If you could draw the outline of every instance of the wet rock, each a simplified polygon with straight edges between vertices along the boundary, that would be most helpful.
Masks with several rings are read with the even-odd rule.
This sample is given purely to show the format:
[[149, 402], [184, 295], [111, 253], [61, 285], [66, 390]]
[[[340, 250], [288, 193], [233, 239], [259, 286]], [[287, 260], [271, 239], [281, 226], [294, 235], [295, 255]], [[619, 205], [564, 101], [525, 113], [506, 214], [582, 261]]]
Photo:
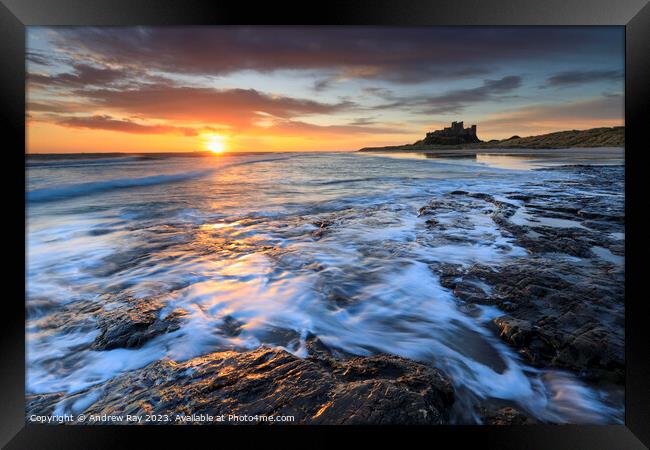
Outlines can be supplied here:
[[465, 272], [465, 270], [461, 264], [445, 263], [437, 263], [435, 264], [431, 264], [430, 267], [439, 277], [440, 283], [442, 286], [451, 289], [455, 289], [457, 281]]
[[624, 344], [623, 336], [612, 334], [608, 325], [601, 326], [593, 323], [588, 323], [568, 338], [566, 344], [560, 348], [554, 361], [557, 365], [579, 371], [585, 378], [603, 378], [620, 383], [624, 380], [624, 364], [622, 352]]
[[492, 195], [485, 193], [471, 193], [463, 191], [454, 191], [450, 194], [455, 195], [463, 195], [471, 198], [478, 199], [491, 204], [497, 208], [497, 212], [503, 217], [509, 217], [515, 213], [517, 208], [515, 205], [495, 199]]
[[515, 194], [509, 195], [508, 196], [509, 199], [516, 200], [524, 202], [528, 202], [532, 200], [534, 196], [524, 194], [520, 194], [516, 193]]
[[[616, 382], [622, 382], [624, 370], [624, 313], [623, 298], [624, 276], [622, 270], [612, 270], [612, 266], [557, 260], [539, 257], [517, 258], [511, 263], [496, 267], [475, 264], [465, 269], [455, 265], [443, 264], [431, 267], [439, 275], [442, 285], [452, 290], [457, 297], [464, 302], [495, 305], [508, 314], [495, 319], [494, 324], [499, 336], [510, 345], [519, 349], [521, 353], [531, 364], [544, 367], [549, 365], [569, 369], [589, 379], [604, 378]], [[483, 288], [484, 283], [490, 287], [489, 292]]]
[[[461, 211], [470, 214], [488, 211], [475, 202], [490, 205], [491, 218], [500, 231], [513, 245], [527, 249], [528, 255], [509, 258], [495, 265], [475, 264], [466, 267], [455, 264], [436, 263], [429, 266], [438, 276], [442, 286], [449, 289], [465, 305], [484, 304], [497, 306], [504, 314], [494, 320], [493, 328], [505, 342], [516, 348], [529, 363], [541, 367], [552, 366], [572, 370], [582, 377], [596, 381], [607, 380], [622, 384], [624, 369], [624, 268], [621, 261], [624, 256], [624, 214], [622, 167], [586, 167], [547, 169], [576, 175], [549, 181], [544, 184], [528, 183], [522, 186], [522, 192], [507, 192], [506, 197], [519, 204], [504, 202], [487, 193], [478, 192], [454, 191], [441, 200], [435, 199], [423, 208], [433, 220], [439, 220], [437, 215]], [[434, 246], [448, 243], [443, 225], [427, 229], [427, 242]], [[513, 223], [513, 217], [519, 208], [524, 208], [523, 221]], [[471, 237], [465, 243], [474, 244]]]
[[74, 395], [28, 396], [27, 414], [42, 414], [58, 403], [62, 411], [71, 411], [78, 398], [90, 398], [89, 405], [76, 413], [95, 414], [165, 414], [174, 418], [176, 414], [245, 415], [293, 415], [297, 424], [448, 424], [450, 409], [454, 401], [454, 391], [448, 378], [438, 370], [400, 357], [385, 355], [353, 358], [345, 361], [298, 358], [285, 351], [263, 347], [249, 352], [225, 352], [215, 353], [180, 363], [167, 360], [157, 361], [141, 369], [124, 374]]
[[500, 335], [505, 341], [516, 347], [520, 348], [530, 362], [534, 364], [541, 364], [553, 358], [557, 355], [557, 346], [543, 332], [540, 327], [527, 320], [516, 319], [508, 316], [504, 316], [493, 320], [499, 329]]
[[328, 228], [334, 224], [334, 220], [330, 220], [324, 219], [313, 223], [313, 225], [317, 227], [317, 229], [312, 232], [312, 236], [313, 236], [318, 239], [320, 239]]
[[148, 299], [133, 299], [125, 306], [114, 306], [109, 310], [104, 312], [99, 316], [98, 324], [101, 331], [91, 346], [95, 350], [108, 350], [116, 348], [138, 348], [151, 339], [159, 335], [177, 330], [180, 326], [180, 320], [186, 313], [180, 308], [161, 318], [162, 306], [154, 300]]
[[426, 226], [429, 227], [434, 227], [440, 223], [435, 219], [429, 219], [425, 221]]
[[327, 364], [331, 364], [338, 360], [349, 360], [358, 356], [341, 349], [326, 345], [316, 336], [312, 333], [308, 333], [305, 340], [305, 346], [309, 358], [320, 360], [321, 363]]
[[228, 315], [223, 318], [222, 324], [220, 329], [224, 335], [231, 337], [235, 337], [240, 334], [244, 323], [229, 315]]
[[83, 332], [88, 332], [96, 329], [96, 317], [101, 309], [101, 304], [94, 301], [79, 300], [62, 305], [58, 303], [47, 303], [47, 310], [36, 310], [30, 307], [28, 301], [27, 311], [28, 315], [33, 321], [33, 325], [39, 329], [44, 330], [60, 330], [66, 333]]
[[27, 395], [25, 402], [25, 409], [27, 412], [32, 411], [37, 411], [39, 415], [49, 416], [54, 414], [57, 402], [64, 398], [65, 393], [61, 392], [56, 393], [40, 394]]
[[515, 408], [507, 406], [496, 410], [485, 410], [483, 413], [483, 423], [486, 425], [528, 425], [538, 423], [535, 419], [523, 412]]
[[469, 205], [459, 205], [456, 201], [452, 201], [444, 199], [431, 199], [426, 205], [419, 208], [418, 212], [418, 216], [423, 216], [436, 214], [453, 211], [455, 210], [460, 211], [469, 211]]
[[260, 341], [267, 344], [271, 344], [276, 346], [280, 346], [294, 350], [297, 349], [300, 344], [300, 334], [296, 331], [292, 329], [281, 327], [270, 326], [257, 332], [256, 335]]
[[483, 288], [473, 283], [465, 281], [461, 281], [456, 283], [453, 291], [455, 296], [460, 298], [466, 301], [474, 303], [491, 303], [490, 296], [485, 292]]
[[334, 356], [332, 350], [313, 334], [309, 333], [305, 340], [305, 345], [309, 356], [313, 358], [320, 359], [328, 360]]
[[510, 223], [503, 217], [497, 216], [493, 219], [501, 228], [515, 238], [516, 243], [530, 252], [534, 254], [553, 253], [561, 253], [572, 256], [583, 258], [589, 258], [594, 256], [591, 248], [596, 245], [603, 242], [603, 238], [595, 235], [589, 231], [575, 228], [559, 228], [544, 226], [521, 226]]

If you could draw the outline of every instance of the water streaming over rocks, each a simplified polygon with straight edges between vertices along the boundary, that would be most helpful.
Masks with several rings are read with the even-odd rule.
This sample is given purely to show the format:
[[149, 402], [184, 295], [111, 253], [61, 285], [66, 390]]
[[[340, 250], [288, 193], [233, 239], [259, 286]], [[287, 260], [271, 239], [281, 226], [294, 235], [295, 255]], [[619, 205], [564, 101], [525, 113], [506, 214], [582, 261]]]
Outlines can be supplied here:
[[[28, 160], [27, 409], [61, 413], [120, 409], [119, 393], [128, 407], [127, 377], [167, 376], [164, 389], [187, 385], [203, 396], [207, 391], [192, 384], [187, 371], [161, 367], [165, 360], [203, 368], [206, 381], [214, 376], [210, 364], [228, 364], [244, 378], [253, 370], [247, 362], [257, 352], [268, 352], [273, 361], [288, 359], [304, 373], [313, 373], [324, 392], [304, 399], [304, 422], [319, 422], [313, 417], [333, 399], [349, 399], [334, 405], [331, 422], [414, 422], [416, 417], [383, 415], [351, 417], [346, 401], [363, 397], [366, 387], [350, 386], [336, 374], [344, 364], [376, 367], [365, 382], [395, 389], [395, 403], [385, 405], [387, 411], [419, 392], [431, 423], [525, 423], [537, 421], [580, 423], [622, 423], [623, 415], [624, 172], [620, 164], [502, 168], [471, 160], [441, 160], [341, 153], [337, 154], [247, 154], [215, 158], [180, 156], [89, 158], [36, 158]], [[410, 359], [392, 361], [411, 375], [435, 368], [453, 387], [453, 402], [440, 390], [426, 391], [364, 358], [384, 353]], [[244, 409], [251, 401], [234, 388], [230, 403]]]

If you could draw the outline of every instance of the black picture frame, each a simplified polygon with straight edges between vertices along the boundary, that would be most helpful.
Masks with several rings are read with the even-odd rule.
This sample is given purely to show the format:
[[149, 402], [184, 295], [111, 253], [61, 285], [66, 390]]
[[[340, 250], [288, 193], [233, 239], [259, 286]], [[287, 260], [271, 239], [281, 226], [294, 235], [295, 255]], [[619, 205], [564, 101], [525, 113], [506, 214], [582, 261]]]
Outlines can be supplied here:
[[[604, 448], [637, 449], [650, 445], [650, 369], [648, 354], [649, 331], [642, 280], [644, 245], [642, 219], [644, 200], [640, 190], [643, 184], [643, 153], [647, 151], [646, 124], [650, 86], [650, 6], [646, 0], [609, 1], [605, 0], [462, 0], [439, 2], [419, 0], [333, 0], [321, 3], [251, 3], [239, 1], [152, 0], [0, 0], [0, 123], [4, 145], [3, 160], [6, 170], [2, 176], [10, 182], [4, 193], [7, 216], [5, 220], [7, 241], [19, 241], [18, 236], [25, 236], [24, 152], [25, 138], [25, 28], [34, 25], [125, 25], [186, 25], [255, 24], [444, 26], [457, 25], [541, 26], [548, 25], [617, 25], [625, 27], [626, 43], [625, 105], [626, 225], [626, 379], [625, 426], [534, 425], [500, 427], [484, 426], [349, 428], [296, 427], [256, 428], [254, 435], [276, 440], [278, 445], [298, 443], [308, 447], [324, 430], [337, 443], [355, 433], [382, 437], [388, 434], [409, 437], [416, 432], [433, 444], [451, 439], [455, 446], [472, 443], [483, 448], [551, 448], [555, 449]], [[7, 448], [123, 448], [141, 438], [188, 444], [190, 439], [229, 435], [246, 444], [252, 436], [250, 427], [142, 427], [100, 426], [90, 427], [26, 424], [24, 418], [25, 326], [24, 295], [25, 281], [24, 246], [7, 253], [5, 283], [12, 288], [2, 304], [0, 391], [0, 443]], [[157, 444], [144, 440], [151, 448]]]

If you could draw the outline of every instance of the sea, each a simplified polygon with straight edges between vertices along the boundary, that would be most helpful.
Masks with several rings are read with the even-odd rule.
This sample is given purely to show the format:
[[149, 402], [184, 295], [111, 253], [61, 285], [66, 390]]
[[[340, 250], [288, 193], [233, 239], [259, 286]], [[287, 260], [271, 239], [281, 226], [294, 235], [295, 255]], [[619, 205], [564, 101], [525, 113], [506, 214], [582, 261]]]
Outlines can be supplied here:
[[[277, 153], [187, 154], [120, 154], [30, 155], [26, 156], [27, 393], [77, 392], [163, 358], [180, 361], [222, 350], [250, 350], [263, 345], [282, 348], [300, 357], [307, 357], [306, 339], [313, 335], [341, 355], [395, 354], [438, 367], [450, 376], [457, 391], [456, 423], [481, 423], [475, 406], [485, 399], [496, 399], [525, 410], [539, 420], [560, 423], [623, 423], [622, 395], [587, 384], [569, 371], [529, 366], [515, 349], [503, 343], [490, 325], [493, 319], [505, 313], [494, 306], [479, 305], [470, 313], [449, 289], [444, 288], [431, 266], [440, 263], [496, 265], [526, 253], [482, 211], [458, 211], [467, 227], [445, 230], [456, 238], [437, 241], [418, 210], [432, 200], [455, 190], [490, 193], [497, 200], [535, 180], [537, 186], [564, 177], [573, 177], [576, 189], [586, 189], [574, 173], [551, 170], [559, 165], [586, 162], [501, 155], [443, 159], [413, 153]], [[107, 311], [137, 302], [154, 305], [161, 320], [173, 312], [183, 311], [179, 328], [153, 337], [139, 347], [98, 350], [91, 346], [101, 332], [93, 304]], [[613, 158], [594, 163], [621, 166], [622, 159]], [[624, 202], [622, 193], [609, 193], [612, 202]]]

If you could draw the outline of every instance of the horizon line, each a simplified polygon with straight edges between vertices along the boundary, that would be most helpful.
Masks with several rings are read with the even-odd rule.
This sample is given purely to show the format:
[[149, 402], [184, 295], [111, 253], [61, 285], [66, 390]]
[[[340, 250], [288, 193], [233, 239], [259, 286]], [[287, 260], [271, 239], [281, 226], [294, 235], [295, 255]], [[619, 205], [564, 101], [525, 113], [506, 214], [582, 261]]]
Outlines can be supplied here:
[[[311, 150], [307, 149], [295, 150], [227, 150], [221, 153], [217, 154], [207, 150], [185, 150], [163, 151], [103, 151], [62, 152], [31, 152], [26, 149], [25, 155], [72, 155], [95, 154], [103, 154], [107, 155], [114, 154], [203, 154], [215, 156], [231, 154], [246, 153], [302, 153], [306, 152], [313, 153], [322, 152], [333, 153], [356, 152], [362, 148], [348, 150], [335, 149]], [[614, 125], [597, 127], [582, 129], [564, 129], [536, 135], [522, 136], [522, 138], [541, 136], [562, 132], [583, 131], [587, 131], [602, 128], [625, 128], [625, 123], [622, 125]], [[511, 138], [504, 138], [495, 140], [499, 141], [506, 140]], [[488, 143], [493, 140], [481, 141], [484, 143]], [[407, 144], [397, 144], [400, 145], [409, 145]]]

